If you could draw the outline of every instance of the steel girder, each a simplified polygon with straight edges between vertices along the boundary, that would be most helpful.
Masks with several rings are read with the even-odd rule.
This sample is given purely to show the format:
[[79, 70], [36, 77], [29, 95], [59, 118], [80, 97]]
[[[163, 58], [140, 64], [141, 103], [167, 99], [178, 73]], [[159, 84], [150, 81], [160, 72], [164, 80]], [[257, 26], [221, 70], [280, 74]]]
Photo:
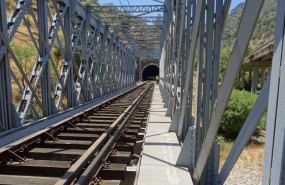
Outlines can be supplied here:
[[132, 46], [132, 49], [141, 48], [147, 48], [151, 50], [156, 48], [159, 49], [160, 49], [160, 43], [151, 43], [139, 44], [139, 45], [138, 47], [138, 43], [126, 43], [126, 46]]
[[[17, 116], [15, 108], [13, 105], [12, 89], [11, 84], [11, 74], [9, 57], [7, 52], [7, 48], [4, 43], [2, 39], [0, 39], [0, 77], [0, 102], [1, 100], [0, 107], [1, 114], [0, 117], [0, 131], [3, 131], [11, 129], [19, 126], [20, 121]], [[3, 37], [7, 40], [9, 40], [9, 36], [7, 30], [7, 25], [6, 14], [2, 14], [1, 17], [0, 22], [0, 26], [1, 38]], [[0, 1], [0, 12], [6, 12], [5, 1]]]
[[128, 12], [132, 13], [139, 12], [163, 12], [164, 8], [164, 6], [162, 5], [136, 5], [132, 6], [92, 6], [94, 12], [97, 13], [117, 13]]
[[[22, 124], [26, 124], [26, 120], [36, 119], [55, 114], [59, 111], [70, 108], [111, 93], [134, 84], [135, 76], [133, 68], [135, 64], [136, 58], [116, 36], [107, 29], [91, 14], [91, 10], [83, 6], [79, 1], [75, 0], [67, 1], [68, 0], [52, 1], [55, 9], [52, 12], [47, 5], [47, 1], [38, 0], [36, 3], [37, 7], [37, 14], [34, 13], [29, 0], [18, 1], [9, 19], [6, 21], [6, 13], [5, 2], [1, 1], [0, 7], [1, 11], [1, 35], [0, 49], [1, 65], [1, 86], [0, 90], [1, 100], [1, 127], [3, 131], [9, 129], [22, 125], [16, 120], [21, 120]], [[28, 75], [24, 71], [22, 66], [10, 46], [10, 41], [17, 38], [15, 35], [23, 20], [26, 24], [22, 25], [27, 29], [31, 42], [35, 49], [38, 55]], [[20, 91], [21, 97], [16, 109], [13, 105], [12, 95], [18, 91], [11, 88], [11, 83], [10, 76], [12, 76]], [[8, 55], [10, 55], [25, 83], [23, 88], [14, 70], [8, 64]], [[55, 65], [55, 60], [51, 53], [55, 48], [56, 42], [63, 59], [57, 61], [58, 65]], [[31, 30], [30, 24], [34, 25], [37, 30], [37, 38]], [[58, 33], [62, 33], [64, 37], [64, 42], [60, 41]], [[28, 12], [32, 22], [28, 24], [26, 18]], [[129, 65], [126, 70], [124, 65]], [[54, 15], [50, 14], [55, 11]]]
[[[284, 1], [279, 0], [278, 5], [274, 54], [271, 78], [269, 76], [262, 89], [239, 134], [220, 172], [219, 171], [219, 146], [216, 142], [217, 132], [237, 76], [240, 70], [245, 52], [254, 29], [264, 1], [247, 0], [239, 24], [237, 34], [219, 92], [219, 67], [221, 36], [229, 9], [230, 0], [201, 1], [189, 0], [178, 0], [174, 1], [166, 1], [166, 6], [169, 11], [164, 13], [164, 21], [163, 32], [165, 37], [160, 60], [161, 71], [160, 78], [160, 84], [162, 88], [162, 93], [168, 115], [173, 117], [170, 131], [176, 132], [179, 139], [183, 145], [176, 164], [190, 169], [195, 184], [223, 184], [241, 153], [252, 135], [268, 106], [268, 115], [266, 143], [263, 177], [263, 184], [284, 184], [284, 123], [284, 99], [282, 82], [283, 78], [284, 64], [282, 56], [284, 41]], [[197, 68], [194, 67], [194, 58], [197, 58]], [[196, 81], [194, 81], [194, 69], [196, 73]], [[193, 92], [195, 82], [197, 91]], [[194, 112], [191, 107], [195, 108]]]
[[137, 44], [142, 43], [142, 44], [155, 43], [161, 43], [157, 40], [159, 39], [154, 38], [152, 39], [143, 39], [139, 40], [141, 39], [127, 40], [127, 39], [123, 41], [126, 43], [133, 43]]
[[114, 29], [114, 31], [121, 31], [136, 32], [158, 32], [162, 30], [160, 28], [154, 29], [148, 28], [150, 29], [146, 28], [144, 28], [138, 29], [140, 28], [132, 29], [121, 29], [117, 28], [119, 29]]
[[128, 36], [132, 37], [130, 36], [135, 37], [144, 37], [148, 38], [159, 37], [161, 36], [161, 32], [136, 32], [136, 34], [135, 34], [132, 32], [121, 32], [123, 33], [119, 36], [128, 37]]
[[268, 106], [268, 113], [266, 129], [266, 136], [265, 147], [262, 185], [277, 184], [285, 184], [284, 175], [284, 170], [285, 162], [284, 158], [285, 140], [285, 126], [284, 121], [285, 117], [284, 110], [285, 110], [284, 103], [285, 88], [284, 83], [285, 78], [284, 74], [285, 70], [284, 55], [285, 51], [284, 48], [285, 36], [284, 38], [285, 20], [285, 2], [281, 0], [278, 0], [277, 9], [277, 16], [275, 30], [274, 48], [272, 64], [271, 78], [266, 81], [270, 81], [269, 97]]
[[160, 23], [162, 22], [162, 18], [160, 17], [155, 16], [143, 17], [139, 17], [131, 16], [129, 17], [101, 17], [101, 21], [104, 23], [112, 24], [113, 23], [121, 23], [125, 22], [142, 23], [151, 22]]
[[131, 25], [125, 26], [127, 25], [123, 25], [121, 26], [113, 26], [112, 29], [116, 31], [128, 31], [133, 30], [131, 31], [135, 30], [133, 31], [139, 30], [137, 31], [146, 30], [161, 30], [162, 28], [162, 26], [160, 25]]
[[120, 37], [122, 40], [127, 42], [130, 41], [139, 41], [137, 42], [142, 41], [150, 41], [148, 42], [156, 41], [160, 39], [160, 36], [152, 36], [152, 37], [150, 36], [149, 38], [145, 37], [135, 37], [132, 39], [131, 40], [131, 36], [128, 36], [124, 37]]
[[[129, 16], [127, 17], [100, 17], [100, 19], [102, 22], [110, 25], [110, 29], [113, 30], [120, 35], [121, 39], [126, 43], [126, 42], [138, 40], [139, 41], [146, 41], [155, 39], [156, 40], [160, 40], [160, 42], [162, 42], [161, 37], [162, 39], [162, 32], [159, 31], [162, 30], [162, 18], [158, 16], [154, 17], [148, 16], [150, 17]], [[110, 10], [111, 6], [103, 6], [101, 7], [96, 7], [96, 13], [98, 12], [100, 16], [100, 12], [102, 12], [107, 11], [104, 13], [122, 13], [123, 10], [115, 9], [121, 6], [115, 7], [117, 6], [113, 7], [113, 12]], [[140, 6], [136, 7], [134, 6], [128, 7], [127, 5], [128, 10], [136, 10], [134, 11], [146, 10], [145, 7], [149, 10], [153, 8], [157, 8], [156, 6], [150, 7]], [[141, 43], [137, 43], [140, 47], [141, 50], [144, 50], [145, 53], [149, 52], [153, 48], [151, 47], [150, 46], [148, 50], [145, 49], [146, 45], [145, 44], [141, 45]], [[122, 22], [127, 22], [133, 24], [131, 25], [125, 25], [119, 26], [114, 23], [124, 23]], [[144, 24], [148, 22], [153, 22], [157, 25], [150, 25]], [[164, 10], [165, 5], [161, 5], [161, 11], [165, 11]], [[144, 12], [144, 14], [147, 14], [152, 12]], [[141, 32], [141, 34], [135, 34], [139, 32]], [[99, 11], [98, 8], [102, 8]], [[127, 45], [130, 46], [131, 48], [131, 45]], [[128, 11], [123, 11], [126, 12]], [[161, 43], [160, 46], [161, 48]]]

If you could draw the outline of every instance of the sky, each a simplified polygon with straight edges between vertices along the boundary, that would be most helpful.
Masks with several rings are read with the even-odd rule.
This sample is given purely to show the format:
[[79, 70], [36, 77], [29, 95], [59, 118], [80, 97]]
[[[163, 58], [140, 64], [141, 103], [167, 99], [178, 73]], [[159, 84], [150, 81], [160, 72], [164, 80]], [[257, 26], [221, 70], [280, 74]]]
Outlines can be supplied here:
[[234, 8], [240, 3], [246, 1], [244, 0], [232, 0], [232, 1], [231, 5], [230, 10]]
[[[99, 1], [99, 3], [102, 4], [109, 3], [113, 3], [115, 5], [121, 5], [120, 2], [121, 1], [123, 5], [128, 5], [128, 1], [132, 5], [149, 5], [162, 4], [153, 0], [100, 0]], [[243, 2], [246, 0], [232, 0], [232, 1], [231, 5], [230, 10], [232, 9], [241, 2]], [[163, 1], [165, 0], [161, 0], [159, 1]]]

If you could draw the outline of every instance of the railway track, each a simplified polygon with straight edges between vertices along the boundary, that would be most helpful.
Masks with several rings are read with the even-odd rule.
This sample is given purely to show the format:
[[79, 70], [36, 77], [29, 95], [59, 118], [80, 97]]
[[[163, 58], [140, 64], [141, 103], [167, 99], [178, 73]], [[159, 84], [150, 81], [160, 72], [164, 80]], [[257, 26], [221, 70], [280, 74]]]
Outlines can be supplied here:
[[140, 153], [142, 142], [136, 142], [143, 140], [153, 88], [153, 84], [147, 83], [125, 93], [100, 104], [74, 117], [55, 124], [48, 129], [38, 132], [14, 142], [15, 144], [11, 147], [2, 147], [0, 151], [0, 184], [101, 184], [108, 185], [125, 184], [126, 172], [127, 167], [134, 161], [138, 160], [135, 156]]

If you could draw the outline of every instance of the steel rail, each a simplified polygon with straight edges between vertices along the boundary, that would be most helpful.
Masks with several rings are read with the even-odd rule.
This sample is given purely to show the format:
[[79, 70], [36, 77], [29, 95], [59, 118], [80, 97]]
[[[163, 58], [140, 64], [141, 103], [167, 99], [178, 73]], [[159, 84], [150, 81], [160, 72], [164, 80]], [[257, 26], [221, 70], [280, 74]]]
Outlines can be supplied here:
[[[65, 175], [75, 167], [77, 173], [73, 174], [69, 181], [62, 184], [68, 184], [73, 183], [75, 179], [79, 176], [87, 165], [94, 157], [98, 150], [102, 148], [107, 141], [117, 129], [117, 128], [123, 124], [126, 119], [129, 121], [131, 108], [135, 106], [138, 98], [138, 96], [143, 98], [143, 93], [150, 89], [151, 85], [147, 85], [144, 83], [137, 87], [105, 101], [101, 103], [78, 113], [73, 116], [60, 121], [37, 132], [23, 137], [16, 141], [0, 148], [0, 161], [4, 162], [0, 170], [0, 175], [6, 175], [6, 182], [10, 182], [10, 180], [7, 181], [8, 175], [15, 176], [21, 175], [33, 177], [40, 176], [49, 178], [50, 182], [57, 183], [60, 178], [65, 179], [64, 173]], [[98, 125], [95, 120], [91, 120], [92, 115], [100, 114], [101, 108], [103, 112], [107, 110], [112, 111], [119, 109], [118, 113], [106, 127], [98, 132], [101, 133], [97, 136], [91, 136], [95, 139], [88, 145], [88, 148], [83, 147], [79, 149], [79, 143], [74, 143], [70, 145], [67, 138], [60, 138], [62, 133], [77, 133], [74, 131], [80, 128], [79, 133], [85, 130], [85, 126], [76, 125], [81, 121], [88, 120]], [[35, 149], [39, 151], [43, 148], [58, 148], [56, 147], [62, 148], [59, 150], [64, 152], [59, 154], [48, 153], [49, 157], [45, 157], [45, 152], [36, 154], [38, 156], [30, 156], [35, 154], [29, 152]], [[34, 167], [29, 166], [34, 160], [38, 162], [43, 158], [47, 161], [51, 161], [51, 165], [47, 162], [41, 166], [40, 163]], [[64, 162], [70, 162], [68, 166], [54, 165], [53, 160], [55, 159]], [[65, 153], [70, 150], [76, 149], [83, 152], [79, 155], [74, 153]], [[47, 168], [54, 169], [48, 175], [43, 174]], [[56, 143], [53, 147], [48, 145], [52, 144], [47, 140], [52, 140]], [[64, 144], [61, 146], [57, 146], [57, 142], [62, 141], [59, 145]], [[63, 158], [55, 155], [67, 155]], [[86, 129], [87, 132], [95, 132], [88, 129]], [[17, 170], [14, 172], [10, 171], [13, 168]], [[58, 178], [57, 179], [50, 176], [51, 175]], [[117, 102], [120, 104], [116, 107]], [[24, 170], [28, 167], [31, 169]], [[80, 141], [86, 139], [79, 139]], [[78, 155], [77, 157], [71, 155]], [[73, 131], [72, 128], [76, 129]]]
[[[140, 103], [145, 95], [149, 90], [152, 85], [149, 85], [135, 100], [121, 115], [118, 119], [120, 118], [120, 117], [124, 119], [122, 123], [120, 124], [118, 128], [99, 152], [79, 178], [77, 182], [74, 184], [78, 185], [83, 184], [88, 184], [90, 181], [93, 175], [98, 173], [103, 159], [106, 158], [109, 152], [115, 143], [121, 135], [122, 132], [124, 128]], [[118, 123], [116, 123], [117, 127]], [[97, 140], [96, 142], [93, 144], [96, 144]], [[115, 123], [116, 122], [112, 123], [115, 124]]]
[[[72, 183], [75, 178], [81, 173], [83, 169], [87, 164], [93, 158], [95, 153], [99, 151], [99, 150], [106, 141], [108, 142], [104, 145], [104, 147], [103, 148], [95, 158], [93, 161], [97, 161], [97, 160], [101, 159], [103, 153], [104, 155], [110, 147], [110, 143], [114, 143], [115, 140], [119, 135], [132, 114], [141, 100], [142, 98], [149, 89], [152, 86], [148, 86], [133, 102], [112, 124], [111, 125], [89, 148], [75, 163], [56, 183], [56, 185], [66, 185]], [[107, 140], [116, 127], [118, 127], [114, 134], [108, 141]], [[86, 181], [87, 179], [81, 176], [78, 182], [82, 180]], [[94, 167], [93, 163], [92, 161], [91, 165], [93, 166], [86, 168], [89, 169]], [[83, 174], [88, 172], [89, 171], [85, 171]], [[98, 165], [99, 161], [95, 163]]]
[[[13, 150], [15, 148], [19, 145], [29, 142], [34, 138], [36, 138], [42, 134], [51, 130], [59, 127], [63, 124], [75, 118], [80, 116], [80, 115], [92, 110], [98, 108], [107, 104], [114, 100], [115, 100], [145, 85], [145, 83], [142, 84], [129, 90], [125, 92], [115, 96], [96, 105], [86, 109], [86, 110], [79, 112], [70, 117], [64, 119], [60, 121], [53, 124], [49, 125], [44, 129], [42, 129], [38, 131], [28, 135], [24, 137], [1, 146], [0, 149], [0, 153], [2, 153], [9, 150]], [[3, 139], [3, 136], [2, 138], [0, 134], [0, 138]]]

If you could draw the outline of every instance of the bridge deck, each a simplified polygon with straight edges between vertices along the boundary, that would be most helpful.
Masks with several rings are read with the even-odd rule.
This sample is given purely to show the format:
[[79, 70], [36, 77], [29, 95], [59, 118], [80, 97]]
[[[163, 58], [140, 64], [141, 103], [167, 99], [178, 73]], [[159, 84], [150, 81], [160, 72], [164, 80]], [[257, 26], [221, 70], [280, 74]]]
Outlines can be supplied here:
[[175, 166], [177, 159], [181, 149], [178, 142], [176, 134], [173, 132], [168, 132], [171, 121], [170, 117], [165, 117], [166, 109], [167, 108], [163, 108], [164, 102], [163, 104], [162, 99], [158, 85], [156, 85], [154, 89], [150, 114], [146, 136], [143, 151], [140, 170], [138, 180], [138, 185], [155, 185], [159, 184], [168, 185], [173, 185], [192, 184], [191, 178], [187, 168]]

